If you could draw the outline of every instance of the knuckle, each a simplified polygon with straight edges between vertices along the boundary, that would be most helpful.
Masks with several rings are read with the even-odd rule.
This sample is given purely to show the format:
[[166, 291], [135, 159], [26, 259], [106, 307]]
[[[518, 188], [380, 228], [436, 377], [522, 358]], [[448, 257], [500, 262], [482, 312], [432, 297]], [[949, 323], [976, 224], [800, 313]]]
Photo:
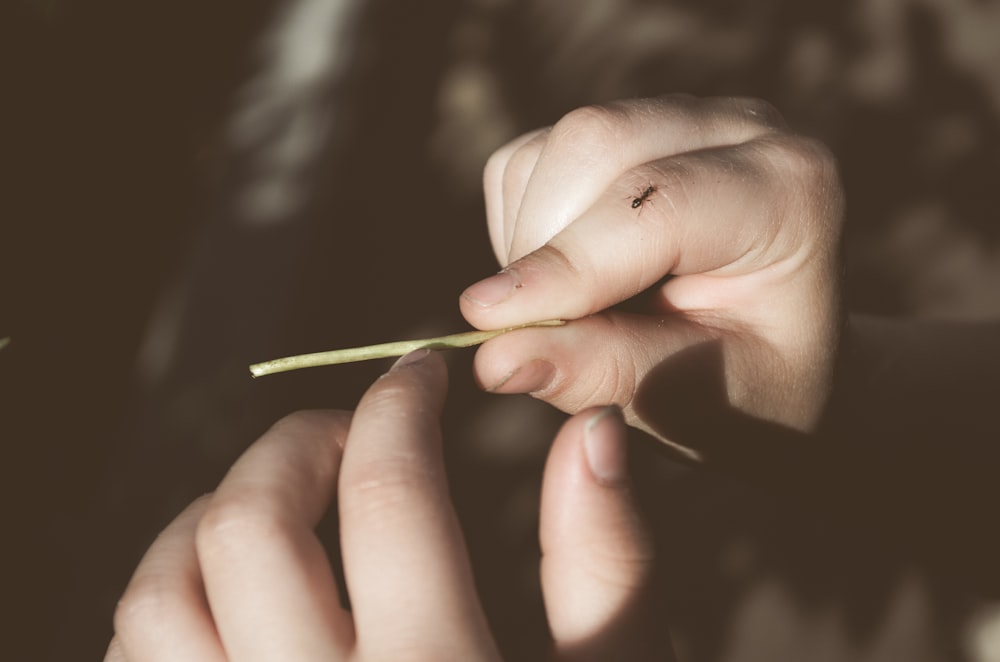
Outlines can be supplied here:
[[578, 374], [555, 380], [542, 390], [531, 394], [571, 414], [574, 414], [588, 407], [600, 404], [616, 404], [624, 408], [631, 402], [635, 383], [616, 361], [610, 361], [604, 366], [598, 367], [589, 372], [585, 379]]
[[263, 541], [275, 539], [284, 533], [284, 528], [271, 503], [267, 500], [253, 493], [241, 492], [228, 495], [218, 495], [214, 497], [199, 521], [195, 537], [197, 550], [200, 556], [211, 556], [215, 557], [242, 554], [247, 549], [259, 544]]
[[729, 100], [738, 115], [745, 119], [772, 129], [784, 129], [787, 125], [786, 120], [780, 111], [772, 104], [764, 99], [753, 97], [734, 97]]
[[634, 371], [630, 370], [618, 360], [607, 361], [604, 369], [599, 373], [598, 382], [594, 391], [604, 394], [600, 401], [610, 402], [623, 407], [630, 403], [636, 387], [636, 383]]
[[162, 574], [149, 574], [134, 578], [116, 605], [113, 617], [114, 632], [129, 639], [143, 639], [154, 633], [170, 620], [179, 607], [179, 597], [175, 591], [176, 583], [172, 578]]
[[774, 136], [769, 142], [768, 158], [784, 189], [795, 203], [788, 208], [793, 213], [823, 228], [816, 236], [824, 246], [836, 247], [836, 241], [824, 241], [838, 236], [842, 230], [845, 202], [838, 162], [831, 150], [821, 140], [798, 135]]
[[318, 434], [337, 433], [344, 431], [349, 423], [351, 414], [345, 411], [325, 410], [301, 410], [286, 415], [272, 425], [271, 431], [292, 436], [314, 436]]
[[823, 181], [834, 177], [836, 173], [836, 160], [828, 148], [819, 140], [802, 136], [795, 136], [794, 138], [782, 142], [780, 153], [785, 170], [791, 175], [807, 179], [809, 181]]
[[423, 492], [430, 479], [426, 465], [418, 458], [401, 452], [394, 456], [364, 463], [341, 476], [340, 493], [343, 497], [340, 505], [343, 516], [377, 522], [390, 516], [395, 517], [402, 511], [400, 507], [413, 502], [414, 496]]
[[820, 199], [825, 201], [828, 196], [839, 195], [840, 187], [839, 167], [836, 158], [826, 145], [817, 139], [801, 136], [789, 136], [771, 143], [774, 149], [770, 149], [770, 159], [781, 178], [795, 187], [803, 194], [812, 199]]
[[621, 142], [623, 135], [623, 112], [619, 109], [608, 106], [593, 105], [574, 109], [561, 118], [553, 127], [552, 140], [561, 144], [577, 146], [589, 151], [608, 152]]
[[837, 166], [835, 157], [825, 144], [814, 138], [799, 136], [795, 140], [788, 143], [786, 149], [790, 162], [797, 171], [807, 176], [810, 181], [823, 182], [836, 178]]
[[[609, 356], [602, 353], [603, 360], [590, 362], [573, 370], [571, 374], [563, 374], [543, 391], [532, 394], [568, 412], [575, 413], [593, 405], [615, 404], [623, 408], [631, 404], [637, 388], [639, 371], [634, 359], [616, 351]], [[598, 326], [591, 331], [593, 337], [617, 338], [616, 344], [630, 346], [639, 341], [634, 332], [623, 325], [616, 324], [606, 313], [599, 313], [590, 317], [588, 322]]]
[[540, 272], [550, 272], [554, 271], [564, 273], [569, 280], [578, 281], [585, 274], [590, 272], [578, 262], [582, 254], [578, 251], [575, 252], [575, 259], [570, 257], [571, 249], [567, 246], [561, 246], [555, 241], [550, 241], [531, 254], [528, 260], [521, 261], [512, 266], [524, 277], [528, 274], [523, 274], [524, 268], [529, 266], [529, 259], [532, 266]]

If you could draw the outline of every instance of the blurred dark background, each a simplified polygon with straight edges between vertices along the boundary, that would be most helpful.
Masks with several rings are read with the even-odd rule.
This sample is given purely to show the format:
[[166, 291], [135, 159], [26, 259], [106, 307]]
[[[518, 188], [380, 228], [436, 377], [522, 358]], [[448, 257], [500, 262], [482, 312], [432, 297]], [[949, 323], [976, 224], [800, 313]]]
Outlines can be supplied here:
[[[889, 0], [848, 2], [640, 0], [444, 0], [432, 3], [335, 0], [180, 2], [9, 0], [0, 9], [0, 336], [13, 338], [0, 355], [5, 520], [3, 597], [9, 615], [6, 660], [99, 660], [111, 634], [111, 613], [128, 577], [153, 536], [193, 498], [211, 489], [247, 444], [285, 412], [308, 407], [350, 407], [385, 364], [364, 364], [250, 380], [246, 364], [280, 355], [463, 330], [456, 303], [463, 287], [496, 269], [487, 240], [479, 185], [483, 161], [502, 142], [588, 103], [669, 92], [766, 97], [800, 131], [825, 140], [841, 161], [849, 199], [849, 296], [854, 310], [921, 317], [983, 319], [1000, 315], [1000, 233], [996, 187], [1000, 147], [1000, 3], [965, 0]], [[683, 660], [998, 660], [998, 607], [886, 545], [803, 520], [772, 499], [722, 477], [677, 466], [636, 441], [665, 506], [660, 527], [669, 540], [668, 611]], [[525, 398], [485, 397], [471, 383], [471, 351], [451, 354], [453, 387], [445, 422], [454, 489], [495, 631], [509, 659], [532, 659], [545, 635], [537, 592], [535, 508], [546, 443], [562, 416]]]

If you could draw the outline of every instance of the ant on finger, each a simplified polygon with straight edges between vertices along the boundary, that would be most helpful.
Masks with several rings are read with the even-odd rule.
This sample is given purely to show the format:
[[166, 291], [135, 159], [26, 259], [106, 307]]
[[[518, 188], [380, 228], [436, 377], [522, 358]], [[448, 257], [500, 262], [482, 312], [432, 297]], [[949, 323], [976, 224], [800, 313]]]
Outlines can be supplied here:
[[650, 195], [657, 190], [655, 186], [650, 184], [643, 190], [641, 190], [639, 195], [632, 198], [631, 205], [631, 209], [640, 209], [640, 214], [643, 206], [647, 201]]

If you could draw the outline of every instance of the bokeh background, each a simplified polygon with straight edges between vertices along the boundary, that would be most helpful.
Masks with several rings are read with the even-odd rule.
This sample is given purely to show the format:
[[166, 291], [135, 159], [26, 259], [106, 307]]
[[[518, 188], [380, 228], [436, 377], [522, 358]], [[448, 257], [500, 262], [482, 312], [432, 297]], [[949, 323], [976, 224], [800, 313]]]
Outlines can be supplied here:
[[[0, 160], [0, 335], [14, 339], [0, 354], [5, 520], [3, 545], [6, 660], [99, 660], [111, 634], [112, 608], [151, 538], [188, 502], [212, 488], [245, 446], [283, 413], [306, 407], [350, 408], [385, 364], [363, 364], [250, 380], [246, 364], [279, 355], [460, 330], [457, 296], [465, 286], [496, 269], [486, 236], [479, 177], [487, 155], [507, 140], [587, 103], [670, 92], [762, 96], [777, 106], [796, 129], [824, 140], [840, 159], [849, 199], [848, 292], [854, 310], [914, 317], [994, 320], [1000, 313], [1000, 267], [997, 178], [1000, 168], [1000, 3], [987, 0], [707, 0], [442, 0], [435, 2], [336, 0], [128, 2], [121, 0], [8, 0], [0, 10]], [[1000, 660], [1000, 605], [878, 535], [840, 529], [728, 477], [681, 467], [636, 438], [635, 452], [664, 546], [664, 612], [683, 660], [951, 660], [982, 662]], [[468, 351], [450, 354], [453, 386], [445, 422], [453, 487], [494, 629], [509, 660], [539, 659], [545, 636], [537, 585], [536, 505], [544, 450], [563, 416], [524, 397], [485, 396], [474, 387]]]

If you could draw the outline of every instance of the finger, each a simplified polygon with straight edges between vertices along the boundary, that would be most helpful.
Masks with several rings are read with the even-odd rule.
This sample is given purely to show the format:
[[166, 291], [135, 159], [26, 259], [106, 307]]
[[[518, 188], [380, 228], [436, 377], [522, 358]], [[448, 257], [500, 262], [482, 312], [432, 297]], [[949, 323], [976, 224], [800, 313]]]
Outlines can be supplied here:
[[333, 497], [340, 463], [342, 441], [346, 438], [350, 415], [343, 412], [313, 411], [294, 414], [277, 423], [241, 457], [221, 483], [197, 529], [197, 547], [209, 600], [227, 655], [240, 661], [294, 659], [340, 659], [354, 641], [349, 617], [340, 605], [335, 580], [324, 549], [312, 531]]
[[[679, 275], [663, 289], [666, 307], [684, 310], [720, 310], [737, 300], [743, 309], [752, 310], [744, 298], [751, 291], [766, 295], [768, 283], [780, 283], [809, 260], [817, 268], [835, 269], [833, 254], [838, 242], [827, 240], [840, 226], [825, 219], [839, 218], [834, 163], [822, 146], [812, 141], [776, 135], [739, 146], [678, 156], [633, 170], [613, 184], [594, 205], [540, 249], [515, 262], [503, 271], [466, 289], [459, 302], [466, 319], [479, 328], [500, 328], [548, 318], [577, 319], [632, 297], [669, 274]], [[633, 208], [629, 192], [650, 184], [654, 189], [638, 208]], [[716, 287], [721, 277], [753, 276], [742, 280], [730, 279], [725, 288]], [[817, 231], [808, 223], [827, 223]]]
[[141, 560], [115, 612], [115, 637], [105, 660], [124, 660], [148, 662], [180, 660], [225, 660], [226, 656], [215, 628], [205, 595], [195, 547], [195, 530], [208, 502], [207, 498], [202, 498], [187, 508], [160, 534]]
[[339, 488], [340, 518], [345, 575], [357, 629], [359, 655], [381, 660], [413, 656], [413, 651], [434, 652], [441, 659], [480, 659], [482, 649], [494, 647], [474, 589], [473, 579], [460, 528], [449, 498], [442, 456], [439, 417], [445, 397], [448, 376], [441, 356], [424, 350], [405, 356], [365, 394], [355, 414], [345, 452]]
[[634, 499], [628, 475], [625, 425], [616, 406], [587, 410], [569, 420], [559, 432], [547, 459], [542, 490], [540, 532], [542, 555], [541, 578], [545, 603], [557, 659], [565, 661], [621, 659], [636, 660], [664, 660], [669, 646], [654, 633], [665, 630], [667, 623], [654, 624], [651, 597], [654, 552], [652, 537]]
[[[685, 95], [672, 95], [653, 99], [620, 101], [600, 106], [590, 106], [572, 111], [555, 124], [536, 159], [523, 159], [523, 167], [532, 169], [519, 206], [514, 228], [506, 228], [509, 244], [508, 259], [513, 261], [539, 248], [591, 207], [609, 185], [631, 169], [654, 160], [691, 151], [741, 143], [764, 135], [783, 125], [783, 119], [773, 107], [761, 100], [738, 98], [697, 98]], [[515, 180], [526, 177], [509, 167], [507, 176]]]
[[657, 436], [686, 458], [699, 459], [700, 455], [688, 446], [658, 432], [637, 416], [633, 404], [636, 394], [648, 374], [667, 358], [712, 337], [712, 332], [678, 316], [657, 317], [609, 312], [588, 317], [554, 329], [533, 328], [520, 330], [485, 344], [478, 350], [474, 360], [474, 377], [486, 391], [502, 394], [528, 393], [568, 413], [575, 414], [587, 408], [611, 403], [622, 408], [630, 424]]
[[[486, 390], [497, 393], [527, 393], [571, 414], [591, 406], [613, 403], [623, 408], [628, 423], [657, 437], [688, 459], [700, 460], [719, 437], [745, 439], [748, 433], [734, 437], [733, 429], [742, 425], [738, 418], [745, 416], [805, 432], [820, 419], [833, 361], [821, 353], [837, 351], [834, 344], [809, 349], [810, 333], [782, 345], [745, 332], [739, 327], [725, 328], [680, 315], [649, 316], [611, 311], [578, 320], [562, 327], [524, 329], [492, 340], [479, 348], [474, 361], [475, 378]], [[801, 364], [802, 356], [811, 351], [808, 372], [795, 374], [788, 367]]]
[[527, 182], [549, 129], [540, 129], [523, 135], [509, 142], [492, 154], [485, 165], [483, 180], [488, 233], [498, 264], [507, 264], [514, 223]]

